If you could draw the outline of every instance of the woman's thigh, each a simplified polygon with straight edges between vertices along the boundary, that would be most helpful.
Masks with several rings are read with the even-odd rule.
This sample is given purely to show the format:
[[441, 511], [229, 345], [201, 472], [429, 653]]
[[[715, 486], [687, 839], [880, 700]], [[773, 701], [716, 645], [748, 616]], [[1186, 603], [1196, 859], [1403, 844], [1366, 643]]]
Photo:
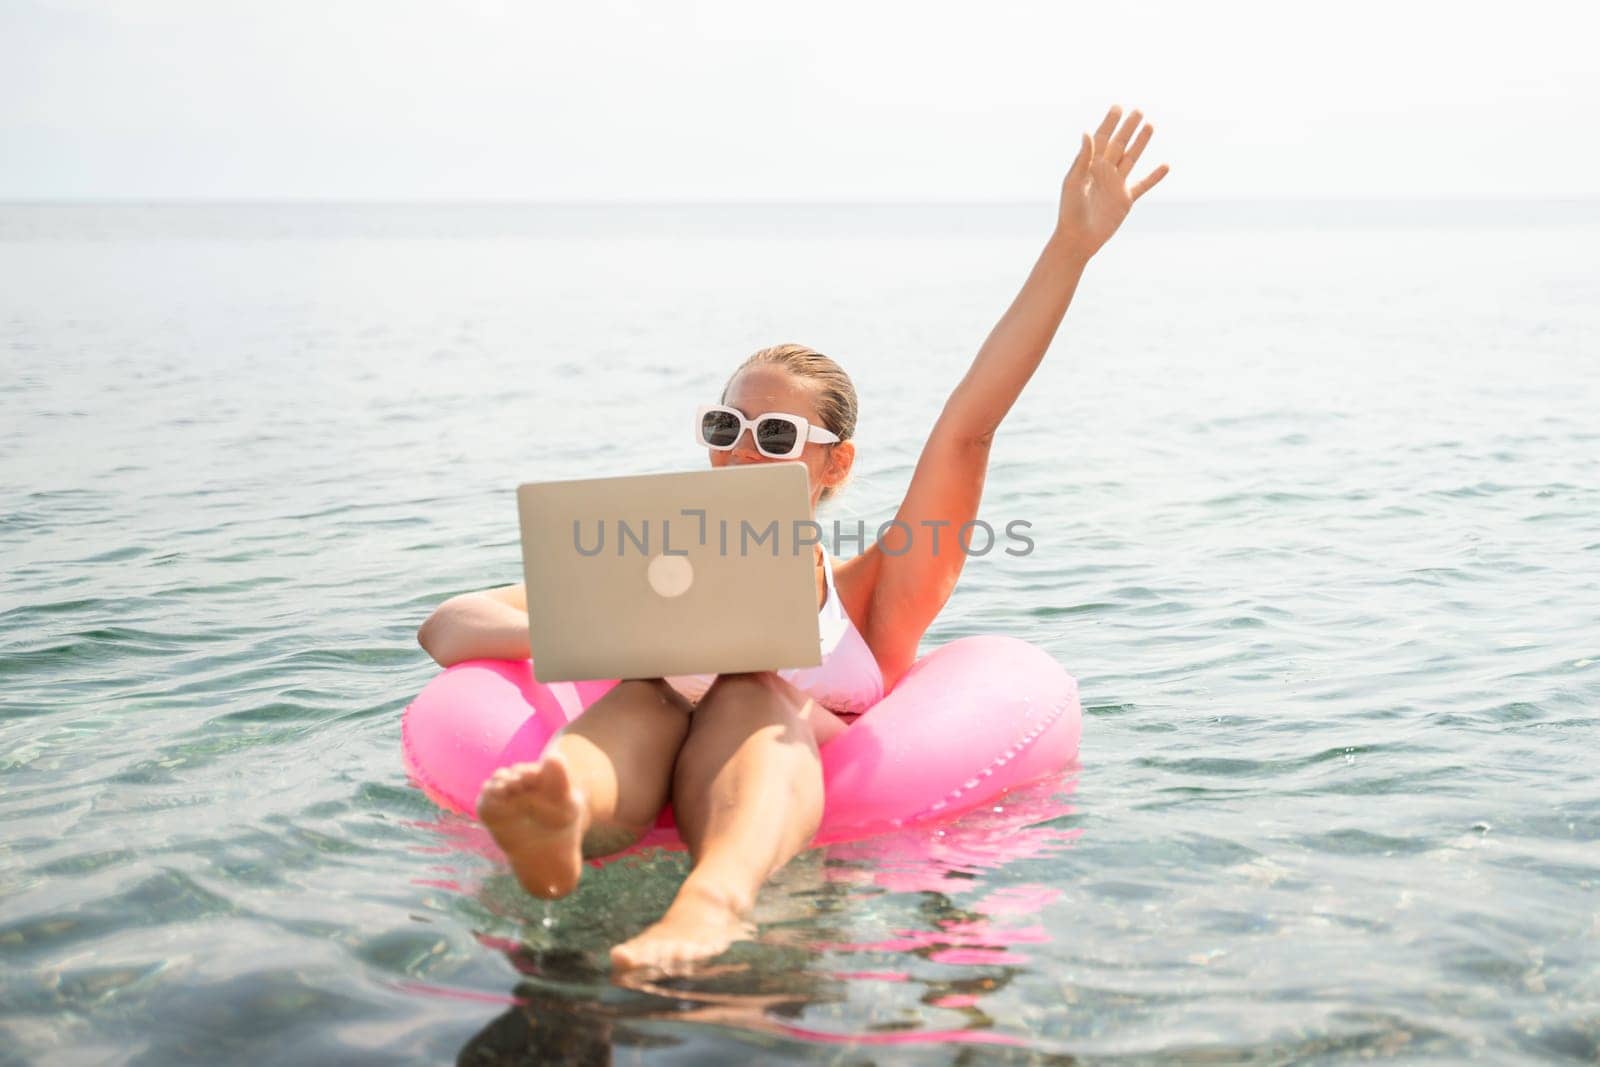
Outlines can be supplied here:
[[697, 862], [721, 842], [766, 871], [787, 860], [811, 838], [824, 808], [824, 784], [820, 756], [811, 725], [803, 715], [810, 700], [776, 676], [744, 674], [720, 676], [696, 709], [674, 773], [673, 808], [679, 831]]
[[[705, 722], [712, 718], [760, 719], [776, 711], [796, 719], [809, 731], [814, 746], [821, 747], [848, 727], [846, 722], [774, 672], [753, 672], [741, 674], [719, 675], [696, 704], [696, 714], [691, 720], [691, 735], [698, 719]], [[711, 712], [702, 719], [701, 710], [708, 708]]]
[[641, 741], [653, 741], [676, 734], [680, 741], [693, 709], [692, 704], [660, 679], [635, 679], [621, 682], [561, 729], [563, 734], [586, 737], [605, 747], [628, 747]]

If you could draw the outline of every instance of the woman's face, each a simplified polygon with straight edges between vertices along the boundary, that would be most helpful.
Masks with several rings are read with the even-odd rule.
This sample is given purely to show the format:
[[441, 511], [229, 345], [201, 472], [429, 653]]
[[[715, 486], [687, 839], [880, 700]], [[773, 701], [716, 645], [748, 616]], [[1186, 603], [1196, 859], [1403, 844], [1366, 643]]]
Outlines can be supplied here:
[[[769, 412], [781, 412], [803, 417], [813, 426], [826, 427], [815, 407], [817, 387], [809, 381], [796, 376], [780, 366], [758, 365], [740, 372], [730, 384], [722, 403], [738, 410], [748, 419]], [[854, 454], [854, 442], [846, 441], [829, 445], [807, 442], [798, 460], [807, 467], [811, 507], [814, 512], [823, 488], [840, 485], [848, 473]], [[720, 467], [750, 463], [790, 462], [795, 460], [775, 460], [760, 454], [753, 443], [751, 431], [745, 430], [730, 451], [709, 450], [712, 467]]]

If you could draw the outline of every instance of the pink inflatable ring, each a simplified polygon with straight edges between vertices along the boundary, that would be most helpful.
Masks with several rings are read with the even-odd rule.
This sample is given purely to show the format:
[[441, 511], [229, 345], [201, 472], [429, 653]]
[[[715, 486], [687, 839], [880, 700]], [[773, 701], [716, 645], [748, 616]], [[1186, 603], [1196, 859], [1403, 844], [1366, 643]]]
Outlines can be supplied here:
[[[827, 802], [815, 844], [839, 841], [953, 815], [991, 801], [1012, 788], [1064, 770], [1075, 762], [1082, 725], [1076, 681], [1042, 650], [1017, 638], [977, 636], [956, 640], [917, 661], [890, 693], [821, 749]], [[615, 681], [540, 683], [533, 678], [530, 661], [471, 660], [439, 673], [407, 709], [401, 727], [406, 770], [438, 805], [472, 815], [483, 783], [498, 767], [537, 759], [552, 735], [615, 685]], [[681, 846], [667, 811], [645, 843]]]

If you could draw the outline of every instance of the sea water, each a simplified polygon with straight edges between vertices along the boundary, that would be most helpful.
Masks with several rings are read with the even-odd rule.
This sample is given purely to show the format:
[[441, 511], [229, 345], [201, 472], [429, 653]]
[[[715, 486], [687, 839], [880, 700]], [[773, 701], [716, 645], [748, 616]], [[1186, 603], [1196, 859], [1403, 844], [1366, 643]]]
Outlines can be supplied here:
[[1590, 1061], [1600, 1055], [1600, 214], [1588, 204], [1169, 204], [1159, 191], [1089, 267], [1056, 342], [996, 439], [980, 514], [995, 527], [1026, 520], [1034, 550], [972, 559], [924, 647], [983, 632], [1038, 642], [1080, 679], [1086, 718], [1079, 770], [951, 825], [803, 853], [762, 894], [756, 935], [702, 974], [615, 983], [605, 950], [660, 915], [684, 869], [681, 854], [637, 855], [592, 871], [576, 895], [549, 908], [524, 896], [466, 821], [444, 817], [403, 775], [398, 717], [436, 668], [414, 642], [417, 624], [447, 596], [520, 580], [514, 488], [521, 480], [697, 468], [690, 418], [752, 349], [797, 340], [837, 357], [861, 390], [856, 477], [822, 519], [889, 520], [936, 415], [1044, 245], [1049, 207], [700, 205], [695, 207], [11, 206], [0, 209], [0, 1063], [737, 1062], [1343, 1062], [1371, 1058]]

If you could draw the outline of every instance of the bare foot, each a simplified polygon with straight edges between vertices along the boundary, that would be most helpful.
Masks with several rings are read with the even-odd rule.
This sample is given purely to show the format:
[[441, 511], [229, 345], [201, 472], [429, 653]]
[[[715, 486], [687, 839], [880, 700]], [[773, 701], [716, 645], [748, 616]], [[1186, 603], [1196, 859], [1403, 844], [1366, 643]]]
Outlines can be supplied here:
[[571, 783], [565, 763], [553, 754], [536, 763], [522, 763], [497, 770], [485, 784], [478, 800], [478, 815], [507, 857], [521, 885], [532, 895], [547, 899], [565, 896], [577, 886], [582, 870], [581, 842], [589, 816], [581, 792]]
[[753, 930], [729, 895], [696, 887], [686, 883], [662, 919], [631, 940], [615, 946], [611, 951], [612, 965], [619, 970], [642, 968], [666, 970], [719, 955], [735, 941], [747, 937]]

